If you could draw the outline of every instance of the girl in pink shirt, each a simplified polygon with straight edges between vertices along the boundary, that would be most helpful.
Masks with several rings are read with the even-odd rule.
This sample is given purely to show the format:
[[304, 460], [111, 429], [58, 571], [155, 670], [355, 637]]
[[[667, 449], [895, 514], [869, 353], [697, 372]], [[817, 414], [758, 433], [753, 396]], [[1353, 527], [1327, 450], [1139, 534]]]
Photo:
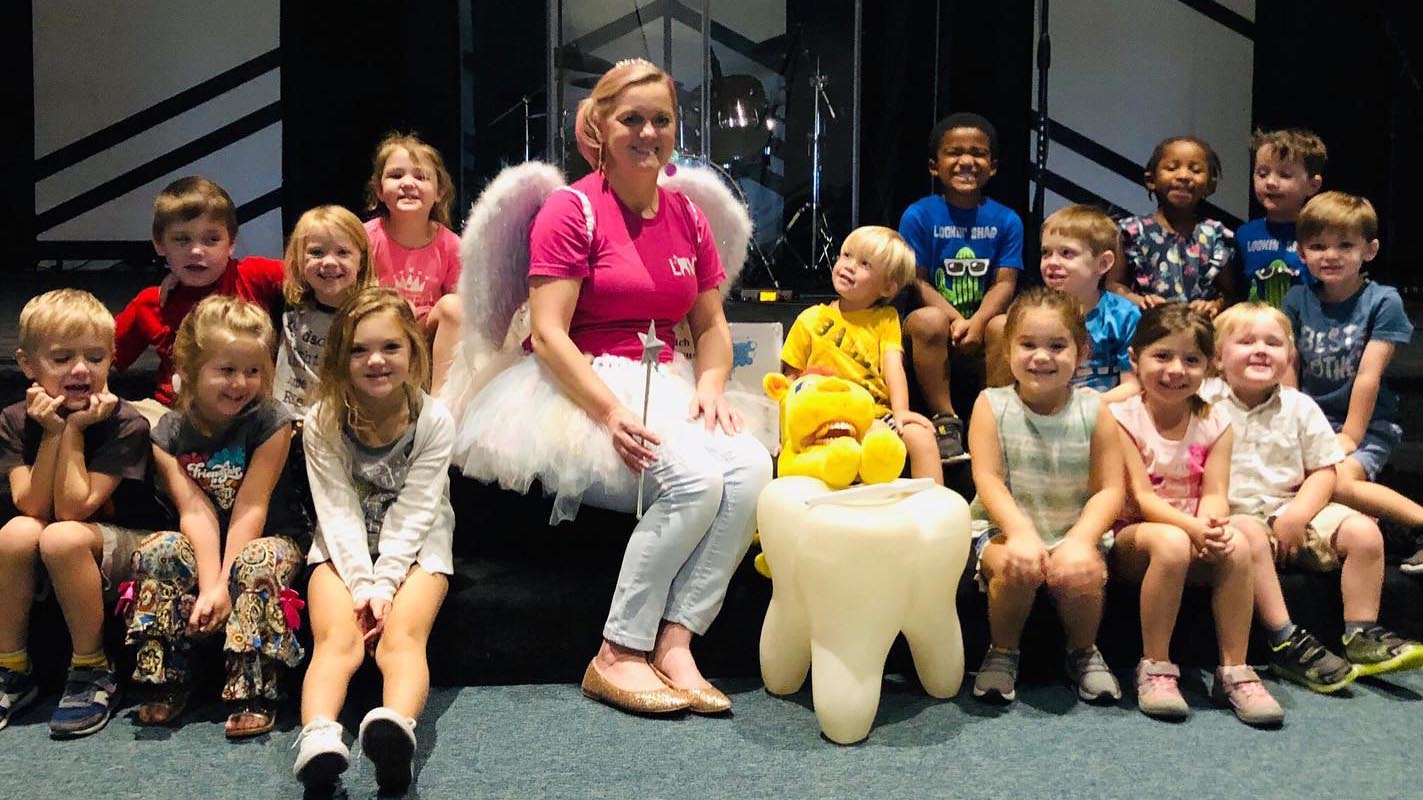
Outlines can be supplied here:
[[1119, 423], [1129, 481], [1128, 498], [1112, 549], [1112, 566], [1122, 575], [1141, 584], [1140, 611], [1144, 655], [1136, 670], [1139, 709], [1158, 718], [1184, 718], [1190, 711], [1178, 688], [1179, 669], [1169, 661], [1170, 642], [1186, 581], [1210, 582], [1220, 655], [1212, 696], [1231, 707], [1241, 720], [1251, 724], [1279, 724], [1284, 713], [1245, 661], [1254, 603], [1250, 548], [1234, 528], [1228, 526], [1227, 490], [1233, 434], [1224, 413], [1197, 397], [1214, 347], [1212, 323], [1184, 304], [1174, 303], [1149, 308], [1142, 316], [1129, 350], [1133, 369], [1141, 385], [1141, 393], [1108, 407]]
[[[756, 498], [770, 479], [770, 456], [730, 409], [723, 390], [731, 365], [730, 336], [718, 287], [725, 275], [705, 217], [685, 195], [658, 187], [658, 176], [672, 155], [677, 109], [672, 80], [646, 60], [621, 62], [602, 77], [576, 116], [579, 148], [595, 172], [547, 198], [529, 233], [530, 356], [503, 370], [468, 402], [454, 447], [465, 474], [525, 492], [536, 478], [555, 499], [553, 522], [573, 516], [581, 502], [631, 513], [637, 504], [640, 473], [645, 473], [644, 514], [629, 539], [599, 651], [584, 673], [584, 694], [634, 714], [728, 711], [731, 701], [702, 677], [690, 651], [691, 636], [705, 632], [720, 609], [730, 577], [754, 534]], [[641, 422], [646, 369], [640, 362], [649, 321], [655, 322], [662, 347], [652, 372], [646, 423]], [[675, 353], [671, 326], [686, 318], [696, 345], [695, 364]]]
[[459, 238], [451, 229], [452, 180], [438, 151], [414, 135], [392, 132], [376, 146], [372, 173], [367, 186], [367, 211], [377, 214], [365, 223], [378, 282], [399, 292], [411, 304], [428, 340], [432, 340], [432, 391], [439, 393], [458, 338], [463, 309], [455, 292], [460, 272]]

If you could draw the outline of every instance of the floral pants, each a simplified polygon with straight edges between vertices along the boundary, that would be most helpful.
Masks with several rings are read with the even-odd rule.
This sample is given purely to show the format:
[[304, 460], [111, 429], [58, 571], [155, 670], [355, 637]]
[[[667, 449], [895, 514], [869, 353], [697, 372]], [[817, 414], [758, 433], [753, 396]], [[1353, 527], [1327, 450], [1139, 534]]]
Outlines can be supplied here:
[[[299, 665], [305, 654], [294, 632], [299, 625], [300, 602], [290, 587], [305, 562], [302, 552], [292, 540], [281, 536], [257, 538], [242, 548], [231, 570], [232, 612], [227, 621], [224, 642], [226, 677], [221, 697], [225, 700], [280, 699], [279, 667]], [[127, 643], [138, 648], [133, 679], [137, 682], [156, 684], [186, 683], [189, 679], [189, 652], [194, 642], [185, 630], [197, 596], [197, 561], [190, 541], [178, 532], [160, 532], [146, 539], [133, 554], [132, 604], [126, 611]]]

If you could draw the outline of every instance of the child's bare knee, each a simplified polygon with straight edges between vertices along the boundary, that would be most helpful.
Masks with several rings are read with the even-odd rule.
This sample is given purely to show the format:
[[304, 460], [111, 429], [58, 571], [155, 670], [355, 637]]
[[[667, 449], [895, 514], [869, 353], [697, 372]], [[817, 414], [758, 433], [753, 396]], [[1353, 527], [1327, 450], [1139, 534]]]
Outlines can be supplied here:
[[57, 563], [80, 557], [92, 558], [95, 534], [89, 526], [83, 523], [70, 521], [51, 523], [44, 528], [39, 538], [39, 546], [41, 557], [48, 563]]
[[24, 516], [15, 516], [0, 529], [0, 558], [8, 559], [17, 558], [33, 558], [39, 554], [39, 543], [44, 524], [35, 518]]
[[1382, 557], [1384, 548], [1381, 532], [1377, 524], [1370, 518], [1362, 514], [1357, 514], [1345, 520], [1340, 526], [1335, 536], [1336, 550], [1343, 556]]
[[914, 341], [929, 341], [946, 339], [950, 334], [951, 321], [947, 313], [938, 308], [924, 307], [911, 312], [905, 319], [905, 330]]

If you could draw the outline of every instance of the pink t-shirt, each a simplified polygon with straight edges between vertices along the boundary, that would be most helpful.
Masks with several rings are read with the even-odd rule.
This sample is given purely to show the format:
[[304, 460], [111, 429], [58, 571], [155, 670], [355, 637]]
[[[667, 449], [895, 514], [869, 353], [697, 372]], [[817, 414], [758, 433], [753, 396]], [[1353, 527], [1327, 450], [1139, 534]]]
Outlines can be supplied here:
[[[1157, 495], [1177, 509], [1191, 515], [1196, 514], [1200, 499], [1205, 463], [1212, 448], [1229, 425], [1229, 420], [1222, 409], [1213, 405], [1205, 417], [1191, 416], [1184, 436], [1179, 440], [1170, 440], [1161, 436], [1144, 404], [1140, 394], [1109, 406], [1109, 410], [1137, 445], [1148, 476]], [[1140, 508], [1130, 494], [1121, 516], [1124, 521], [1134, 522], [1142, 520]]]
[[573, 191], [557, 190], [548, 198], [535, 219], [530, 234], [530, 275], [581, 279], [582, 283], [570, 326], [570, 337], [581, 351], [594, 355], [610, 354], [635, 359], [642, 357], [638, 333], [646, 331], [650, 319], [656, 322], [658, 336], [666, 345], [659, 354], [659, 361], [671, 361], [674, 348], [673, 326], [687, 315], [699, 293], [717, 287], [725, 276], [706, 217], [683, 194], [659, 189], [658, 213], [648, 220], [624, 207], [600, 173], [595, 172], [571, 185], [589, 199], [595, 221], [590, 239], [581, 197]]
[[461, 240], [451, 230], [437, 223], [437, 232], [430, 243], [417, 249], [408, 249], [395, 242], [385, 230], [384, 218], [378, 216], [364, 223], [370, 243], [373, 262], [379, 284], [396, 290], [411, 303], [419, 317], [425, 317], [442, 296], [456, 291], [461, 268], [459, 249]]

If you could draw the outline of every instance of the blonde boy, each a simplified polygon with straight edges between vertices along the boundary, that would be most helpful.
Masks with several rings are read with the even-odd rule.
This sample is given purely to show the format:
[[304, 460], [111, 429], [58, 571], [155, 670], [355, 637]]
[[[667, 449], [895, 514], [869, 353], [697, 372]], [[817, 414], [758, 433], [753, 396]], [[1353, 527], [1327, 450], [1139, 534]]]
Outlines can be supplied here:
[[32, 383], [25, 399], [0, 411], [0, 467], [8, 473], [17, 515], [0, 528], [0, 727], [36, 696], [26, 647], [28, 619], [35, 589], [35, 566], [42, 561], [62, 609], [74, 649], [64, 694], [50, 722], [52, 736], [62, 738], [94, 733], [106, 724], [118, 690], [114, 671], [103, 650], [104, 592], [128, 577], [131, 554], [147, 533], [123, 526], [152, 509], [151, 492], [144, 489], [151, 451], [148, 423], [134, 408], [108, 391], [107, 379], [114, 348], [114, 318], [90, 293], [62, 288], [31, 299], [21, 312], [18, 363]]
[[861, 385], [874, 397], [882, 422], [894, 428], [905, 442], [912, 476], [932, 478], [942, 485], [943, 473], [938, 446], [929, 419], [908, 410], [908, 387], [898, 313], [891, 303], [896, 294], [915, 278], [915, 255], [900, 235], [888, 227], [864, 226], [849, 233], [830, 275], [839, 300], [803, 310], [789, 332], [781, 354], [783, 372], [792, 378], [813, 367]]
[[[1343, 453], [1323, 412], [1309, 396], [1280, 383], [1288, 373], [1294, 353], [1292, 327], [1284, 313], [1263, 303], [1244, 303], [1226, 310], [1215, 320], [1218, 362], [1224, 381], [1213, 381], [1200, 393], [1227, 413], [1235, 435], [1228, 494], [1233, 524], [1248, 540], [1254, 566], [1254, 591], [1257, 617], [1270, 636], [1272, 671], [1320, 692], [1334, 692], [1358, 676], [1423, 666], [1423, 645], [1403, 639], [1377, 624], [1383, 569], [1383, 545], [1378, 526], [1371, 518], [1330, 500]], [[1276, 564], [1321, 571], [1340, 569], [1344, 617], [1344, 660], [1325, 649], [1313, 635], [1291, 622], [1276, 572]]]

